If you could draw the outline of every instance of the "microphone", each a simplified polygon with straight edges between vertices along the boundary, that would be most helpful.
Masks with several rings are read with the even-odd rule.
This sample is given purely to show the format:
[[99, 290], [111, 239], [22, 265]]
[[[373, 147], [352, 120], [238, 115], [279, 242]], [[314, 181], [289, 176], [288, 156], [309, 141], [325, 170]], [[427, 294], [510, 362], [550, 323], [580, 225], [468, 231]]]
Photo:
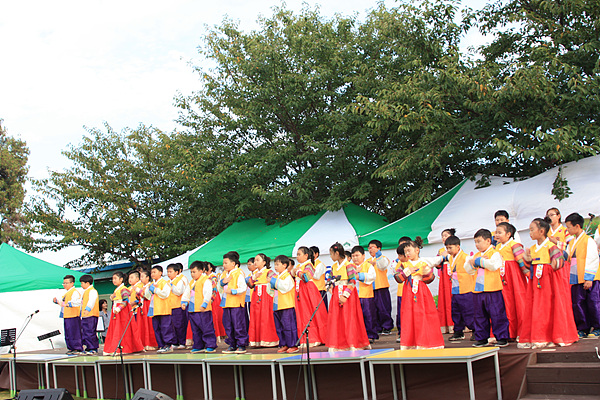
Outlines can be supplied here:
[[331, 275], [329, 281], [328, 280], [327, 285], [331, 286], [335, 284], [337, 282], [341, 280], [341, 275]]
[[33, 312], [30, 316], [31, 317], [32, 317], [36, 314], [39, 313], [39, 310], [37, 310]]

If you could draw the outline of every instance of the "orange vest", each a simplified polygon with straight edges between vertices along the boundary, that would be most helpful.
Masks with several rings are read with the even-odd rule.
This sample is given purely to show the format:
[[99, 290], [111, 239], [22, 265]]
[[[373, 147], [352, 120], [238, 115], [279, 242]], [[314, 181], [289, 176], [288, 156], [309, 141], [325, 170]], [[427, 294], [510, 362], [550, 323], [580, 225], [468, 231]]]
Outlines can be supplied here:
[[[489, 292], [498, 291], [503, 289], [500, 269], [493, 271], [488, 270], [484, 268], [477, 268], [477, 273], [475, 279], [475, 287], [473, 291], [474, 293]], [[480, 257], [488, 259], [498, 252], [491, 246], [484, 253], [478, 252], [474, 255], [475, 258]]]
[[[312, 280], [315, 284], [316, 285], [318, 290], [322, 291], [326, 290], [325, 271], [324, 271], [320, 278], [318, 279], [313, 278]], [[314, 264], [315, 268], [316, 269], [320, 264], [324, 264], [318, 259], [316, 259]]]
[[[227, 308], [244, 307], [245, 303], [245, 292], [235, 294], [228, 293], [221, 296], [225, 298], [225, 306], [222, 305], [223, 308]], [[243, 278], [244, 273], [238, 266], [229, 272], [231, 279], [227, 286], [233, 290], [238, 288], [237, 283], [240, 274]], [[227, 273], [225, 270], [221, 275], [220, 280], [221, 280], [227, 277]]]
[[335, 276], [340, 276], [340, 280], [348, 280], [348, 276], [346, 267], [350, 263], [346, 260], [344, 260], [341, 265], [336, 261], [332, 266], [332, 275]]
[[[359, 298], [374, 298], [374, 293], [373, 284], [365, 284], [364, 282], [358, 281], [358, 288]], [[366, 261], [360, 265], [356, 266], [356, 270], [357, 274], [361, 272], [367, 274], [369, 267], [373, 267], [376, 271], [378, 269]]]
[[[178, 308], [182, 307], [181, 306], [181, 301], [182, 295], [175, 295], [171, 289], [171, 292], [168, 298], [168, 299], [171, 309]], [[171, 283], [172, 287], [177, 285], [184, 277], [185, 276], [181, 273], [175, 277]]]
[[452, 273], [452, 294], [463, 294], [473, 292], [474, 289], [476, 276], [468, 274], [464, 267], [467, 255], [464, 251], [461, 250], [455, 259], [453, 256], [449, 256], [449, 262]]
[[[204, 301], [203, 291], [204, 285], [209, 278], [209, 275], [204, 274], [197, 280], [193, 281], [190, 285], [191, 292], [190, 301], [190, 312], [198, 312]], [[207, 306], [205, 311], [212, 311], [212, 302], [210, 297], [207, 302]]]
[[[89, 296], [92, 291], [96, 291], [94, 287], [90, 286], [87, 290], [84, 291], [82, 298], [82, 304], [81, 309], [82, 313], [83, 311], [87, 305], [89, 300]], [[95, 304], [91, 307], [91, 311], [87, 314], [87, 317], [99, 317], [99, 298], [100, 297], [96, 296]]]
[[[153, 310], [151, 316], [167, 315], [171, 315], [171, 307], [169, 302], [170, 296], [165, 299], [160, 298], [157, 294], [152, 293], [151, 300], [151, 306]], [[161, 278], [153, 284], [160, 290], [164, 289], [165, 286], [169, 284], [168, 280]]]
[[[79, 317], [80, 315], [80, 307], [72, 307], [67, 306], [63, 307], [63, 318], [70, 318]], [[72, 297], [76, 290], [73, 286], [63, 297], [63, 303], [67, 303], [71, 301]]]
[[[277, 301], [277, 306], [276, 310], [282, 310], [296, 307], [295, 306], [295, 301], [296, 297], [295, 295], [295, 291], [292, 287], [292, 289], [285, 293], [281, 293], [278, 289], [277, 292], [277, 296], [276, 303]], [[293, 279], [287, 270], [281, 273], [277, 278], [277, 282], [287, 279]], [[276, 282], [276, 288], [277, 284]]]
[[[600, 280], [600, 268], [593, 272], [586, 271], [586, 265], [588, 240], [594, 240], [584, 232], [580, 234], [579, 238], [575, 238], [570, 241], [567, 250], [569, 256], [568, 265], [570, 265], [570, 284], [584, 283], [585, 280]], [[591, 277], [591, 273], [595, 274]]]
[[[389, 285], [389, 281], [387, 275], [387, 270], [385, 271], [381, 271], [376, 265], [374, 266], [376, 273], [376, 278], [374, 283], [375, 285], [375, 290], [383, 288], [387, 288], [391, 285]], [[376, 261], [376, 257], [370, 257], [370, 258], [365, 261]]]

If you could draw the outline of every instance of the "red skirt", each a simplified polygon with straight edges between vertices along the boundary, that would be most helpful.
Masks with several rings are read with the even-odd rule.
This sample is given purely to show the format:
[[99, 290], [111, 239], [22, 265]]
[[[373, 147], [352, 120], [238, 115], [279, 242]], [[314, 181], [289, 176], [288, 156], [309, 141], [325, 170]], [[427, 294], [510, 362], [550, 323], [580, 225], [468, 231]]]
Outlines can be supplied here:
[[526, 276], [521, 270], [519, 265], [515, 260], [505, 262], [505, 271], [503, 279], [503, 288], [502, 292], [505, 304], [506, 312], [509, 323], [509, 333], [511, 338], [517, 338], [520, 334], [520, 327], [526, 311], [527, 281]]
[[248, 333], [250, 346], [273, 347], [278, 346], [279, 340], [275, 327], [273, 309], [273, 297], [267, 291], [266, 285], [257, 285], [252, 292], [250, 307], [250, 321]]
[[221, 301], [220, 294], [217, 292], [212, 302], [212, 311], [213, 321], [215, 332], [216, 338], [222, 337], [227, 337], [223, 323], [223, 310], [220, 305]]
[[439, 284], [438, 293], [437, 311], [441, 328], [446, 328], [454, 325], [452, 318], [451, 307], [451, 287], [452, 289], [451, 277], [447, 273], [445, 262], [438, 271]]
[[[129, 321], [131, 314], [130, 312], [131, 308], [129, 304], [117, 314], [111, 313], [111, 319], [107, 333], [105, 344], [103, 349], [104, 353], [108, 353], [112, 354], [117, 348], [117, 346]], [[139, 352], [143, 351], [143, 346], [140, 339], [138, 323], [135, 318], [133, 318], [129, 327], [121, 343], [123, 350], [123, 354]]]
[[[295, 308], [298, 333], [299, 339], [302, 335], [305, 327], [317, 306], [322, 300], [321, 295], [313, 281], [306, 282], [300, 281], [296, 295], [296, 304]], [[328, 343], [328, 314], [325, 304], [321, 304], [317, 313], [313, 319], [309, 331], [309, 346], [316, 346]], [[302, 337], [301, 343], [306, 344], [306, 338]]]
[[568, 279], [570, 271], [564, 267], [555, 271], [553, 269], [551, 274], [553, 295], [553, 308], [552, 341], [556, 344], [562, 346], [571, 344], [579, 340], [573, 312], [570, 285]]
[[[354, 289], [344, 305], [340, 307], [339, 300], [339, 289], [336, 285], [333, 290], [329, 308], [327, 323], [327, 341], [326, 343], [330, 350], [338, 351], [343, 350], [363, 349], [369, 346], [369, 340], [366, 331], [361, 307], [356, 289]], [[311, 324], [311, 337], [313, 328]]]
[[403, 289], [403, 296], [401, 308], [401, 324], [402, 328], [401, 339], [401, 349], [420, 348], [444, 348], [444, 340], [441, 332], [439, 328], [439, 320], [432, 294], [425, 283], [419, 281], [417, 293], [413, 293], [411, 283], [407, 280]]
[[142, 307], [138, 310], [137, 321], [139, 329], [141, 341], [145, 349], [150, 348], [154, 348], [158, 347], [156, 340], [151, 318], [147, 316], [149, 308], [150, 301], [145, 299], [142, 304]]

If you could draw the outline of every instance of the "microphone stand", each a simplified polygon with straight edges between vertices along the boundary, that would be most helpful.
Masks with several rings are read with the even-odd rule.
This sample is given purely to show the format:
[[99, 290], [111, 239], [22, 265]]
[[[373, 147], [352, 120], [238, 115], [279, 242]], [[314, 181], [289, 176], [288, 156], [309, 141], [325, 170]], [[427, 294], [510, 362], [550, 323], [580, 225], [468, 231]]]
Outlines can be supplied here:
[[17, 355], [16, 347], [16, 343], [28, 325], [31, 321], [33, 317], [38, 311], [37, 311], [27, 316], [23, 325], [15, 339], [11, 347], [13, 354], [14, 377], [13, 378], [15, 383], [14, 390], [14, 396], [13, 400], [16, 400], [17, 396], [17, 374], [16, 353]]
[[118, 350], [120, 355], [120, 362], [122, 370], [125, 395], [125, 398], [128, 398], [128, 391], [129, 389], [127, 381], [127, 376], [124, 365], [122, 340], [123, 341], [124, 337], [128, 330], [132, 321], [135, 316], [135, 311], [138, 307], [131, 307], [130, 313], [131, 315], [127, 324], [119, 341], [115, 350], [112, 355], [114, 357]]
[[[298, 347], [304, 336], [306, 339], [306, 344], [307, 366], [308, 389], [307, 398], [311, 400], [313, 399], [312, 375], [310, 361], [309, 338], [309, 331], [311, 323], [316, 314], [327, 296], [323, 297], [319, 292], [319, 296], [321, 299], [308, 321], [303, 330], [295, 346]], [[334, 277], [328, 284], [329, 285], [335, 284], [336, 280]]]

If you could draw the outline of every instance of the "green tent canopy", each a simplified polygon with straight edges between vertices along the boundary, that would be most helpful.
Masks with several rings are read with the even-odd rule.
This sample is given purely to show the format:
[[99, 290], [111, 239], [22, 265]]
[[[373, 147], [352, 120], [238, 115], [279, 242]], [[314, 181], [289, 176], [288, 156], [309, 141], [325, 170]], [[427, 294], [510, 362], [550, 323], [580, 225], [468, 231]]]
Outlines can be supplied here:
[[465, 179], [459, 184], [435, 200], [414, 212], [384, 227], [359, 237], [360, 244], [366, 248], [371, 240], [377, 239], [382, 242], [382, 249], [395, 249], [398, 245], [398, 239], [403, 236], [407, 236], [413, 238], [420, 236], [424, 239], [424, 244], [428, 243], [427, 238], [432, 229], [432, 225], [444, 209], [464, 184], [467, 180]]
[[18, 250], [3, 242], [0, 246], [0, 268], [5, 278], [0, 281], [0, 293], [7, 292], [16, 292], [33, 290], [52, 289], [62, 288], [63, 279], [65, 275], [71, 275], [75, 276], [77, 282], [82, 273], [64, 268], [39, 259]]
[[318, 246], [322, 252], [326, 252], [332, 244], [338, 241], [348, 248], [358, 244], [357, 236], [374, 230], [386, 225], [384, 217], [353, 204], [345, 204], [342, 209], [334, 212], [322, 211], [316, 214], [307, 216], [283, 225], [279, 224], [267, 225], [264, 219], [251, 219], [234, 223], [199, 249], [189, 257], [189, 263], [198, 260], [209, 261], [216, 265], [221, 265], [223, 255], [229, 251], [237, 251], [240, 255], [240, 260], [243, 264], [249, 258], [261, 253], [273, 258], [281, 254], [294, 257], [299, 246]]

